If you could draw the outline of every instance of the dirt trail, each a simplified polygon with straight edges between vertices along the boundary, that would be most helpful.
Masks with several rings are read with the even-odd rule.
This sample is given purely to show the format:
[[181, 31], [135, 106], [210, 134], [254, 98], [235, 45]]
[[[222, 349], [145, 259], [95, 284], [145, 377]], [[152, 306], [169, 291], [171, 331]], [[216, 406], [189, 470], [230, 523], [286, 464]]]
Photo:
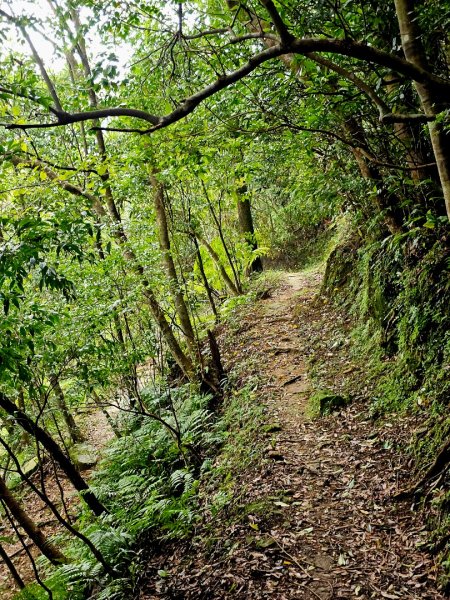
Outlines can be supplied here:
[[[293, 312], [299, 292], [304, 301], [311, 301], [320, 279], [318, 275], [311, 275], [307, 276], [303, 273], [291, 273], [285, 275], [285, 282], [274, 298], [262, 301], [261, 311], [262, 319], [261, 324], [262, 334], [272, 355], [268, 376], [278, 390], [278, 394], [271, 403], [274, 415], [279, 417], [284, 429], [286, 421], [302, 422], [305, 417], [305, 412], [311, 392], [307, 371], [305, 348], [302, 342], [301, 330], [297, 327]], [[273, 343], [278, 346], [273, 349]]]
[[[391, 496], [408, 478], [410, 465], [397, 447], [408, 439], [415, 424], [414, 419], [402, 419], [402, 425], [387, 421], [377, 424], [367, 416], [367, 401], [370, 397], [370, 383], [365, 381], [364, 365], [353, 362], [349, 337], [350, 319], [319, 298], [320, 273], [285, 274], [282, 285], [268, 298], [242, 311], [237, 332], [222, 331], [221, 342], [228, 368], [247, 363], [242, 383], [259, 378], [257, 399], [266, 406], [266, 445], [263, 460], [250, 472], [245, 472], [234, 488], [239, 490], [228, 506], [217, 515], [211, 514], [192, 541], [182, 547], [174, 545], [150, 562], [140, 598], [217, 599], [221, 598], [290, 600], [375, 599], [410, 600], [443, 599], [436, 587], [436, 570], [431, 557], [420, 549], [427, 537], [420, 514], [407, 505], [395, 503]], [[352, 404], [340, 413], [311, 420], [306, 411], [312, 388], [308, 373], [314, 373], [314, 386], [319, 383], [352, 397]], [[163, 568], [170, 576], [158, 581], [157, 570]]]

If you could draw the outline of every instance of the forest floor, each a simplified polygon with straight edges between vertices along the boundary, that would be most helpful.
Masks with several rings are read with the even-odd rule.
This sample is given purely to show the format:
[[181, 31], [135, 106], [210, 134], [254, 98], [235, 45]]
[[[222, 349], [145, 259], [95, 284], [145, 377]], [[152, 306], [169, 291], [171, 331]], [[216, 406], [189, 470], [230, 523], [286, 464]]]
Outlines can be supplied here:
[[[377, 599], [427, 600], [443, 598], [436, 585], [437, 570], [432, 557], [425, 550], [427, 535], [423, 515], [417, 507], [392, 500], [395, 493], [409, 484], [412, 462], [405, 449], [413, 431], [420, 426], [419, 418], [394, 415], [379, 421], [370, 417], [369, 406], [373, 384], [368, 378], [364, 359], [356, 359], [350, 335], [351, 319], [319, 295], [321, 276], [318, 271], [285, 274], [271, 296], [240, 308], [237, 316], [218, 333], [227, 370], [239, 374], [241, 386], [258, 381], [253, 396], [263, 412], [257, 433], [248, 441], [254, 457], [250, 465], [236, 466], [213, 496], [204, 493], [201, 519], [189, 541], [167, 543], [145, 555], [137, 599], [219, 599], [223, 598], [288, 600]], [[328, 389], [351, 398], [351, 404], [339, 412], [313, 419], [310, 415], [310, 397], [318, 389]], [[217, 498], [227, 492], [225, 505], [217, 508]]]

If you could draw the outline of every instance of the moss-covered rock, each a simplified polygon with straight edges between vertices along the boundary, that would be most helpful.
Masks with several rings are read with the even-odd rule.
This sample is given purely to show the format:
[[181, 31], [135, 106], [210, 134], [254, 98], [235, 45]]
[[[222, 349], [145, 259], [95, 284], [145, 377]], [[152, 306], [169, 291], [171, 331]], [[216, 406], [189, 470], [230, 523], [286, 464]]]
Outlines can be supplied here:
[[86, 443], [79, 443], [71, 447], [70, 452], [70, 456], [75, 465], [81, 470], [88, 469], [92, 467], [96, 464], [98, 460], [98, 456], [97, 451], [94, 447]]
[[311, 397], [309, 403], [309, 408], [308, 413], [312, 418], [331, 414], [333, 412], [338, 411], [344, 408], [349, 404], [350, 400], [348, 397], [336, 394], [332, 390], [317, 390]]

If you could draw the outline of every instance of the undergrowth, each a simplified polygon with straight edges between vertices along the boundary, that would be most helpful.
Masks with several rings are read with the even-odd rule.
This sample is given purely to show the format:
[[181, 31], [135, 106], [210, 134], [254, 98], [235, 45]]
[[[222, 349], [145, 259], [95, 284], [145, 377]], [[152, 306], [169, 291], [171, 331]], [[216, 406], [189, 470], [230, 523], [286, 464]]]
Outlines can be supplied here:
[[[45, 584], [52, 590], [54, 600], [81, 600], [87, 597], [99, 600], [129, 599], [133, 585], [133, 565], [139, 538], [145, 532], [161, 539], [180, 538], [188, 535], [198, 517], [196, 510], [196, 498], [201, 474], [209, 468], [211, 458], [224, 439], [225, 429], [208, 409], [209, 397], [200, 394], [188, 386], [159, 393], [147, 389], [142, 395], [147, 415], [131, 413], [122, 418], [121, 429], [124, 433], [107, 447], [91, 481], [91, 487], [108, 509], [109, 515], [94, 520], [87, 511], [83, 511], [76, 524], [103, 555], [106, 561], [116, 573], [115, 577], [107, 576], [85, 545], [78, 540], [68, 542], [64, 551], [72, 561], [50, 574]], [[18, 594], [18, 598], [48, 598], [47, 591], [33, 584]]]
[[[136, 576], [140, 568], [140, 549], [153, 543], [157, 548], [166, 541], [187, 539], [206, 510], [213, 516], [224, 512], [233, 498], [238, 499], [243, 491], [238, 479], [241, 472], [261, 455], [261, 447], [255, 442], [262, 419], [262, 409], [255, 400], [255, 381], [240, 382], [240, 373], [229, 373], [220, 414], [209, 411], [210, 398], [187, 386], [161, 391], [149, 388], [141, 393], [146, 414], [123, 412], [119, 426], [122, 436], [111, 441], [105, 449], [89, 485], [109, 511], [109, 515], [94, 519], [89, 511], [83, 509], [78, 517], [76, 525], [96, 546], [115, 573], [114, 577], [107, 575], [84, 544], [80, 541], [59, 536], [58, 541], [71, 562], [53, 570], [42, 560], [40, 566], [48, 572], [44, 583], [51, 591], [54, 600], [82, 600], [87, 597], [97, 600], [124, 600], [132, 597]], [[278, 282], [278, 275], [274, 273], [254, 280], [250, 292], [237, 304], [247, 303], [268, 292]], [[48, 593], [34, 582], [19, 593], [17, 599], [48, 599]], [[227, 326], [232, 329], [237, 306], [228, 307]]]

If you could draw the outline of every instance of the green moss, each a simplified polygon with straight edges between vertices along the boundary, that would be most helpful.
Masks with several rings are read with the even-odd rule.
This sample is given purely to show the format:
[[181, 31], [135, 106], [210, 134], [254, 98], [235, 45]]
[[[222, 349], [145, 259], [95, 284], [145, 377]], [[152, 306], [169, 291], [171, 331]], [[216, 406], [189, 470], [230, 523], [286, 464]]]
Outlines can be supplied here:
[[307, 415], [311, 418], [315, 418], [321, 416], [328, 415], [343, 408], [349, 404], [350, 400], [349, 398], [336, 394], [330, 390], [317, 390], [310, 398], [307, 409]]

